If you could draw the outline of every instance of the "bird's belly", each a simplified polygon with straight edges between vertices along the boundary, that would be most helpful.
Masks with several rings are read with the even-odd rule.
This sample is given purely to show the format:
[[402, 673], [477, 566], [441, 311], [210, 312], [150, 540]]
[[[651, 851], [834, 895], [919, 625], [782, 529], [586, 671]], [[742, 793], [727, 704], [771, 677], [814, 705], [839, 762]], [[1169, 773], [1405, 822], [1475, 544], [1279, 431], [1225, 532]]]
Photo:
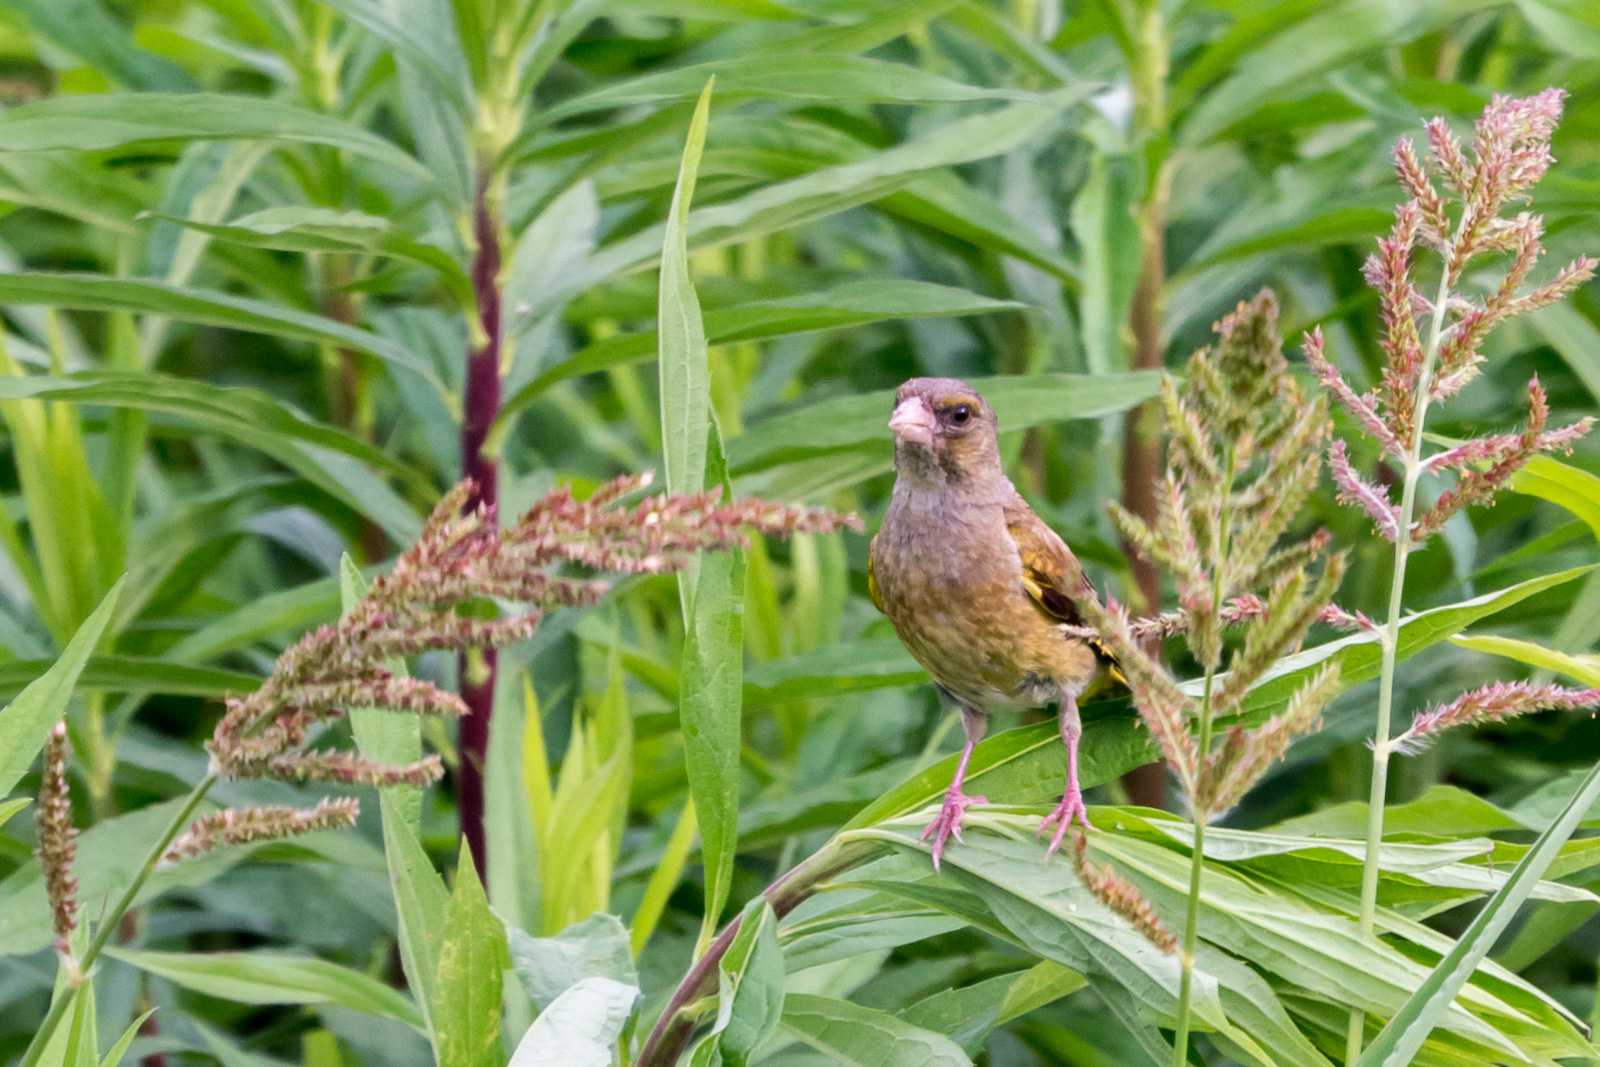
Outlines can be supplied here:
[[1029, 654], [1041, 638], [1061, 651], [1067, 643], [1057, 629], [1030, 609], [1026, 614], [1004, 610], [1005, 598], [998, 603], [952, 610], [948, 605], [925, 608], [900, 621], [896, 628], [909, 651], [929, 672], [935, 682], [963, 703], [981, 710], [1041, 706], [1057, 696], [1056, 656], [1041, 657]]

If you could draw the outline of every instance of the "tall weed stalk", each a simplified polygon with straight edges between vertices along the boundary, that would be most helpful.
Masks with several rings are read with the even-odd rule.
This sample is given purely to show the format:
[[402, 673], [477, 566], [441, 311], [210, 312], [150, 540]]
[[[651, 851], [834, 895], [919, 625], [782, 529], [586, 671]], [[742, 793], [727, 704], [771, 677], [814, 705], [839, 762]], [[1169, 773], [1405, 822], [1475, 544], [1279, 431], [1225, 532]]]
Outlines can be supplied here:
[[[1492, 329], [1509, 318], [1555, 303], [1592, 276], [1596, 261], [1583, 255], [1541, 284], [1526, 286], [1542, 252], [1542, 216], [1507, 208], [1525, 199], [1552, 163], [1551, 138], [1562, 111], [1564, 91], [1552, 88], [1530, 98], [1495, 97], [1477, 122], [1469, 151], [1441, 118], [1427, 123], [1427, 163], [1405, 138], [1395, 147], [1395, 171], [1407, 198], [1396, 210], [1394, 226], [1365, 264], [1364, 276], [1380, 297], [1385, 362], [1378, 388], [1358, 395], [1328, 358], [1320, 330], [1305, 337], [1306, 356], [1323, 385], [1379, 448], [1374, 465], [1399, 463], [1401, 495], [1397, 506], [1383, 482], [1358, 473], [1345, 440], [1334, 440], [1327, 457], [1342, 502], [1363, 510], [1392, 547], [1388, 609], [1378, 633], [1382, 652], [1360, 904], [1360, 933], [1373, 937], [1390, 755], [1414, 749], [1450, 726], [1495, 721], [1542, 708], [1592, 705], [1593, 692], [1522, 684], [1489, 686], [1419, 715], [1403, 734], [1391, 738], [1397, 656], [1409, 557], [1465, 506], [1490, 504], [1514, 473], [1539, 452], [1565, 451], [1593, 425], [1591, 418], [1550, 430], [1545, 392], [1536, 377], [1527, 382], [1528, 417], [1520, 431], [1487, 435], [1426, 453], [1425, 423], [1431, 406], [1448, 399], [1477, 377], [1484, 360], [1480, 349]], [[1450, 475], [1454, 480], [1429, 508], [1418, 508], [1423, 476]], [[1345, 1061], [1354, 1063], [1362, 1049], [1365, 1020], [1358, 1010], [1349, 1017]], [[1497, 279], [1468, 273], [1475, 262], [1500, 256], [1511, 257]], [[1434, 252], [1436, 278], [1421, 268], [1419, 252]]]

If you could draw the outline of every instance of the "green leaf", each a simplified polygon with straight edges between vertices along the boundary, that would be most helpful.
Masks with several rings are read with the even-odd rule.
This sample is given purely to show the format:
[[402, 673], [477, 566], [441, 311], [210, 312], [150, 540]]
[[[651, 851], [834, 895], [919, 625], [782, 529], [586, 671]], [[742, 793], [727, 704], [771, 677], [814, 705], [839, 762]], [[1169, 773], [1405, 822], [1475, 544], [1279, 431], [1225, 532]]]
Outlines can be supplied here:
[[100, 1061], [99, 1067], [119, 1067], [133, 1042], [138, 1036], [144, 1024], [156, 1011], [156, 1007], [151, 1007], [135, 1018], [128, 1026]]
[[[1063, 762], [1056, 723], [1044, 722], [1000, 733], [980, 743], [974, 751], [967, 776], [975, 792], [988, 796], [992, 803], [1036, 803], [1059, 796]], [[1242, 701], [1242, 720], [1259, 722], [1280, 710], [1309, 675], [1331, 659], [1338, 663], [1343, 690], [1378, 676], [1382, 658], [1376, 637], [1362, 634], [1311, 647], [1279, 663]], [[1415, 613], [1402, 623], [1397, 654], [1402, 660], [1532, 596], [1574, 580], [1595, 570], [1595, 564], [1532, 579], [1458, 603]], [[1157, 757], [1147, 734], [1129, 718], [1094, 717], [1099, 706], [1088, 705], [1079, 766], [1085, 788], [1110, 780]], [[929, 805], [942, 795], [954, 771], [957, 757], [954, 753], [880, 796], [850, 820], [846, 829], [864, 827]]]
[[473, 307], [472, 283], [454, 256], [438, 246], [399, 232], [388, 219], [359, 212], [316, 207], [280, 206], [257, 211], [224, 224], [166, 214], [156, 215], [188, 228], [241, 245], [299, 252], [370, 252], [399, 258], [425, 266], [436, 272], [459, 306], [468, 309]]
[[119, 580], [79, 628], [53, 665], [33, 679], [0, 713], [0, 797], [12, 790], [43, 747], [52, 729], [65, 713], [74, 688], [92, 652], [100, 642], [115, 611], [124, 580]]
[[833, 998], [794, 993], [784, 998], [782, 1024], [784, 1029], [839, 1064], [855, 1067], [970, 1067], [972, 1061], [957, 1043], [940, 1034], [920, 1028], [889, 1013]]
[[896, 638], [858, 640], [752, 664], [745, 672], [743, 691], [746, 711], [804, 700], [886, 688], [895, 688], [926, 683], [928, 675]]
[[368, 975], [319, 958], [258, 951], [195, 953], [138, 951], [107, 947], [106, 954], [190, 990], [244, 1004], [326, 1004], [397, 1021], [421, 1032], [424, 1023], [411, 998]]
[[[687, 238], [690, 248], [711, 247], [793, 227], [876, 200], [902, 188], [917, 174], [1004, 154], [1042, 132], [1089, 93], [1088, 85], [1042, 96], [1039, 103], [1017, 104], [950, 122], [930, 132], [859, 160], [823, 168], [694, 212], [687, 221]], [[555, 307], [597, 283], [655, 261], [663, 248], [664, 225], [645, 229], [599, 249], [581, 273], [545, 297], [545, 306]]]
[[371, 468], [405, 478], [416, 492], [432, 491], [415, 470], [338, 429], [306, 418], [265, 393], [244, 387], [215, 385], [152, 373], [86, 372], [65, 377], [0, 378], [0, 399], [35, 398], [170, 413], [265, 454], [295, 471], [314, 485], [374, 521], [399, 543], [410, 543], [421, 529], [420, 517]]
[[1104, 374], [1128, 367], [1123, 340], [1128, 311], [1140, 269], [1140, 244], [1134, 212], [1135, 176], [1134, 162], [1129, 156], [1096, 151], [1090, 158], [1089, 175], [1073, 201], [1070, 218], [1073, 233], [1081, 249], [1079, 306], [1087, 368], [1092, 374]]
[[[889, 320], [967, 316], [1022, 309], [1022, 303], [986, 297], [963, 289], [906, 279], [852, 281], [815, 293], [753, 301], [705, 312], [703, 322], [707, 341], [714, 344], [854, 327]], [[573, 377], [646, 361], [656, 355], [659, 341], [655, 330], [600, 339], [547, 370], [504, 402], [495, 425], [496, 436], [503, 436], [512, 420], [556, 383]]]
[[[892, 443], [886, 424], [894, 396], [890, 390], [836, 397], [813, 403], [762, 420], [729, 443], [729, 463], [735, 475], [841, 452], [859, 452], [886, 471], [892, 459]], [[1053, 374], [975, 378], [970, 382], [992, 404], [1003, 434], [1047, 423], [1079, 418], [1096, 418], [1125, 411], [1156, 394], [1160, 375], [1151, 371], [1106, 375]]]
[[[677, 181], [664, 230], [658, 306], [659, 372], [664, 465], [668, 490], [674, 493], [697, 493], [704, 487], [709, 409], [709, 374], [705, 331], [688, 264], [686, 228], [699, 162], [704, 147], [713, 82], [705, 83], [688, 130]], [[680, 581], [683, 603], [688, 604], [688, 585]]]
[[[730, 889], [737, 843], [742, 710], [746, 562], [744, 552], [735, 546], [701, 560], [685, 617], [685, 637], [680, 669], [679, 713], [689, 787], [700, 831], [706, 890], [700, 940], [703, 947], [715, 932]], [[709, 437], [709, 479], [727, 485], [720, 437], [713, 423]]]
[[109, 94], [61, 95], [7, 109], [0, 115], [0, 152], [87, 151], [122, 148], [164, 141], [213, 140], [253, 140], [324, 145], [362, 155], [426, 181], [431, 176], [417, 160], [388, 141], [342, 120], [264, 97], [239, 94], [183, 93], [125, 93]]
[[11, 817], [24, 808], [31, 802], [29, 798], [20, 797], [0, 802], [0, 826], [4, 825]]
[[429, 32], [426, 22], [399, 14], [406, 9], [389, 9], [374, 0], [323, 0], [331, 7], [339, 11], [393, 48], [427, 77], [430, 83], [459, 114], [466, 117], [472, 109], [471, 89], [461, 48], [454, 36]]
[[[136, 691], [217, 698], [251, 691], [261, 683], [258, 675], [219, 668], [186, 665], [163, 659], [107, 655], [90, 657], [82, 668], [77, 684], [80, 689], [119, 692]], [[47, 660], [9, 660], [0, 665], [0, 695], [18, 693], [51, 665]]]
[[440, 1067], [473, 1067], [498, 1062], [505, 1055], [499, 1049], [503, 972], [509, 964], [504, 927], [490, 909], [467, 847], [463, 842], [438, 956], [436, 988], [440, 1003], [432, 1022]]
[[541, 1013], [523, 1037], [511, 1059], [509, 1067], [547, 1067], [556, 1063], [566, 1067], [613, 1067], [617, 1042], [639, 999], [639, 989], [603, 976], [584, 979], [564, 993]]
[[544, 126], [584, 113], [676, 102], [696, 97], [710, 79], [717, 80], [719, 100], [772, 99], [806, 104], [847, 101], [853, 104], [890, 103], [952, 103], [991, 100], [1035, 100], [1039, 95], [1021, 90], [986, 88], [963, 84], [914, 66], [861, 56], [804, 52], [718, 60], [622, 81], [554, 105], [538, 116]]
[[1600, 401], [1600, 328], [1578, 308], [1564, 302], [1547, 306], [1528, 315], [1524, 321], [1554, 349], [1582, 382], [1596, 401]]
[[757, 1049], [776, 1031], [782, 1015], [785, 996], [785, 957], [777, 937], [778, 918], [764, 898], [758, 896], [744, 909], [739, 930], [718, 965], [718, 1011], [710, 1032], [699, 1042], [688, 1060], [691, 1067], [747, 1067]]
[[1355, 1067], [1406, 1067], [1435, 1027], [1440, 1024], [1458, 994], [1513, 919], [1591, 806], [1600, 798], [1600, 764], [1596, 764], [1575, 791], [1565, 809], [1541, 834], [1502, 886], [1480, 910], [1450, 953], [1445, 956], [1362, 1054]]
[[[1315, 13], [1271, 37], [1250, 39], [1235, 61], [1226, 66], [1227, 77], [1197, 97], [1197, 104], [1180, 122], [1178, 138], [1183, 144], [1198, 145], [1211, 141], [1282, 92], [1381, 46], [1403, 43], [1482, 4], [1448, 1], [1418, 4], [1385, 0], [1345, 0], [1320, 6]], [[1290, 5], [1284, 9], [1297, 15], [1305, 9]]]
[[[441, 948], [452, 897], [421, 844], [421, 791], [414, 786], [398, 785], [379, 790], [386, 863], [397, 912], [401, 961], [438, 1054], [437, 1017], [442, 1008], [444, 994], [437, 986]], [[367, 757], [386, 763], [410, 763], [421, 756], [420, 722], [415, 715], [398, 715], [383, 710], [357, 708], [350, 711], [352, 730], [359, 750]], [[343, 608], [347, 613], [367, 591], [367, 582], [347, 555], [341, 560], [340, 587]], [[404, 669], [397, 662], [390, 669]]]
[[511, 965], [536, 1009], [542, 1011], [567, 990], [585, 978], [606, 977], [631, 986], [638, 986], [638, 975], [630, 945], [628, 931], [616, 917], [608, 914], [597, 914], [569, 926], [552, 937], [536, 937], [516, 927], [506, 927]]
[[989, 1034], [996, 1028], [1085, 988], [1089, 984], [1081, 973], [1046, 959], [1028, 968], [934, 994], [914, 1003], [897, 1014], [905, 1021], [952, 1038], [971, 1056], [982, 1050]]
[[1514, 491], [1539, 498], [1561, 506], [1585, 522], [1596, 537], [1600, 539], [1600, 476], [1540, 454], [1532, 457], [1525, 466], [1514, 474], [1509, 484]]
[[1600, 654], [1572, 654], [1559, 651], [1534, 642], [1491, 635], [1461, 635], [1452, 636], [1451, 642], [1459, 647], [1511, 659], [1544, 670], [1548, 670], [1570, 677], [1586, 687], [1600, 687]]
[[[449, 394], [432, 367], [402, 347], [376, 334], [321, 316], [242, 296], [156, 281], [111, 277], [106, 275], [35, 272], [0, 273], [0, 302], [19, 306], [38, 305], [97, 311], [129, 311], [163, 315], [185, 321], [267, 334], [285, 338], [350, 348], [379, 358], [395, 368], [417, 375], [444, 396]], [[0, 113], [0, 128], [6, 115], [14, 114], [17, 109]]]
[[22, 12], [31, 31], [128, 89], [185, 91], [193, 88], [193, 81], [181, 68], [139, 46], [125, 23], [110, 12], [101, 0], [7, 0], [7, 6]]

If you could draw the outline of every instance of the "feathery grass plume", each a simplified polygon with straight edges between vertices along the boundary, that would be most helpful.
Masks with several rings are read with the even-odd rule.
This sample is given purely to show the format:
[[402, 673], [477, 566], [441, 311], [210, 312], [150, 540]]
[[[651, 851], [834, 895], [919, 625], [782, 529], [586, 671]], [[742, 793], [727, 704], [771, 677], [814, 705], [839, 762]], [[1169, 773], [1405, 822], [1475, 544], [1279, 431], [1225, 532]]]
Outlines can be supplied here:
[[168, 847], [161, 860], [166, 865], [202, 855], [218, 847], [284, 839], [318, 831], [354, 827], [359, 811], [359, 802], [353, 798], [325, 798], [312, 808], [303, 809], [286, 806], [266, 806], [223, 810], [198, 819]]
[[1159, 950], [1168, 955], [1175, 954], [1179, 948], [1179, 941], [1164, 924], [1149, 903], [1135, 886], [1121, 876], [1110, 865], [1096, 865], [1088, 860], [1088, 840], [1081, 828], [1074, 826], [1073, 856], [1076, 872], [1084, 886], [1103, 904], [1128, 922]]
[[[566, 487], [547, 494], [506, 530], [499, 529], [493, 508], [464, 508], [473, 486], [463, 481], [439, 501], [416, 541], [339, 621], [316, 628], [285, 651], [261, 686], [248, 696], [230, 699], [208, 745], [213, 772], [224, 778], [266, 778], [375, 786], [432, 784], [443, 772], [437, 755], [393, 766], [347, 751], [311, 747], [315, 732], [353, 707], [382, 709], [400, 714], [458, 716], [469, 713], [461, 698], [427, 681], [398, 674], [389, 667], [394, 660], [427, 651], [495, 647], [530, 636], [547, 609], [594, 603], [608, 590], [607, 582], [569, 568], [626, 575], [681, 570], [697, 553], [745, 544], [747, 529], [774, 537], [860, 526], [855, 517], [752, 499], [723, 500], [721, 490], [689, 495], [650, 495], [627, 507], [622, 500], [649, 486], [650, 476], [619, 477], [580, 502]], [[311, 809], [264, 808], [227, 811], [197, 819], [165, 855], [169, 863], [224, 845], [288, 836], [352, 823], [358, 810], [354, 802], [326, 801]], [[457, 615], [457, 606], [487, 598], [516, 602], [522, 610], [500, 619]]]
[[70, 955], [69, 940], [76, 925], [78, 880], [72, 872], [76, 854], [77, 831], [74, 826], [69, 788], [66, 772], [69, 753], [66, 723], [56, 723], [47, 740], [44, 756], [37, 819], [37, 852], [52, 916], [56, 950], [64, 957]]
[[1552, 684], [1537, 684], [1529, 682], [1496, 682], [1465, 692], [1449, 703], [1435, 706], [1416, 714], [1409, 728], [1393, 742], [1397, 748], [1409, 754], [1421, 751], [1445, 731], [1457, 727], [1497, 723], [1543, 710], [1592, 710], [1600, 706], [1600, 688], [1575, 689]]
[[[1299, 649], [1309, 628], [1319, 620], [1360, 627], [1360, 617], [1333, 607], [1330, 601], [1343, 573], [1343, 556], [1329, 553], [1325, 531], [1286, 543], [1282, 541], [1316, 482], [1329, 421], [1324, 400], [1306, 395], [1291, 376], [1277, 333], [1277, 304], [1265, 290], [1217, 324], [1218, 342], [1189, 359], [1182, 388], [1168, 378], [1161, 397], [1172, 437], [1155, 520], [1149, 524], [1113, 505], [1111, 515], [1130, 543], [1175, 577], [1179, 610], [1133, 621], [1112, 602], [1103, 608], [1084, 585], [1078, 603], [1087, 625], [1074, 631], [1101, 638], [1120, 661], [1139, 711], [1180, 784], [1197, 820], [1210, 820], [1228, 809], [1211, 802], [1241, 791], [1206, 781], [1225, 769], [1207, 751], [1206, 727], [1198, 751], [1190, 732], [1190, 720], [1235, 712], [1252, 685], [1277, 661]], [[1144, 639], [1181, 634], [1207, 675], [1208, 707], [1184, 695], [1168, 671], [1139, 647]], [[1224, 628], [1243, 625], [1244, 636], [1215, 687], [1210, 682], [1224, 662]], [[1252, 743], [1260, 756], [1272, 734], [1241, 733], [1235, 744]], [[1331, 698], [1337, 684], [1327, 680], [1307, 690], [1307, 698]], [[1304, 722], [1314, 722], [1322, 704], [1302, 709]]]
[[[1526, 211], [1508, 214], [1507, 205], [1522, 199], [1552, 164], [1551, 137], [1562, 113], [1564, 91], [1553, 88], [1525, 99], [1495, 96], [1478, 118], [1469, 152], [1441, 117], [1426, 123], [1427, 160], [1404, 138], [1395, 147], [1396, 176], [1406, 198], [1396, 209], [1393, 227], [1364, 266], [1363, 275], [1379, 296], [1384, 362], [1376, 389], [1358, 394], [1328, 357], [1320, 331], [1305, 336], [1304, 355], [1327, 395], [1347, 410], [1384, 460], [1400, 464], [1400, 500], [1358, 474], [1345, 440], [1330, 444], [1329, 461], [1341, 502], [1362, 509], [1393, 546], [1389, 608], [1384, 625], [1374, 628], [1382, 653], [1359, 926], [1364, 936], [1375, 936], [1378, 843], [1381, 839], [1389, 755], [1415, 747], [1437, 730], [1563, 704], [1565, 698], [1494, 685], [1423, 714], [1407, 733], [1391, 740], [1395, 669], [1408, 553], [1434, 535], [1462, 508], [1490, 504], [1513, 475], [1537, 453], [1567, 450], [1593, 427], [1589, 417], [1551, 431], [1544, 391], [1535, 378], [1528, 383], [1528, 417], [1521, 432], [1484, 435], [1426, 455], [1424, 429], [1430, 406], [1456, 394], [1481, 372], [1483, 342], [1506, 319], [1557, 302], [1593, 275], [1596, 260], [1581, 255], [1542, 283], [1529, 284], [1543, 251], [1543, 219]], [[1430, 474], [1454, 478], [1431, 506], [1418, 513], [1419, 483]], [[1483, 285], [1467, 278], [1469, 265], [1505, 256], [1499, 279]], [[1351, 1013], [1345, 1051], [1347, 1063], [1358, 1059], [1364, 1038], [1362, 1012]], [[1425, 257], [1436, 261], [1424, 271], [1419, 264]], [[1559, 702], [1541, 706], [1539, 695]]]
[[[1329, 536], [1321, 531], [1284, 544], [1284, 539], [1318, 481], [1329, 416], [1324, 398], [1305, 395], [1290, 375], [1278, 334], [1276, 299], [1266, 290], [1218, 322], [1216, 345], [1196, 352], [1187, 363], [1181, 389], [1169, 376], [1160, 394], [1170, 434], [1166, 471], [1157, 493], [1156, 517], [1149, 523], [1115, 505], [1110, 514], [1129, 545], [1173, 576], [1179, 609], [1134, 622], [1112, 601], [1103, 608], [1086, 580], [1075, 584], [1074, 600], [1086, 625], [1120, 663], [1139, 713], [1182, 789], [1194, 822], [1188, 907], [1183, 936], [1174, 1064], [1187, 1062], [1206, 825], [1234, 805], [1300, 735], [1312, 729], [1338, 688], [1335, 668], [1323, 669], [1297, 692], [1284, 713], [1252, 729], [1234, 728], [1218, 750], [1212, 750], [1214, 718], [1239, 710], [1248, 691], [1276, 662], [1299, 650], [1309, 628], [1320, 619], [1357, 620], [1330, 605], [1344, 570], [1344, 556], [1328, 553]], [[1164, 666], [1144, 651], [1143, 639], [1180, 633], [1205, 674], [1198, 698], [1188, 696]], [[1085, 869], [1084, 882], [1138, 926], [1146, 904], [1129, 884], [1114, 885]], [[1224, 631], [1229, 625], [1245, 627], [1223, 677]], [[1191, 720], [1198, 720], [1198, 739], [1190, 733]]]

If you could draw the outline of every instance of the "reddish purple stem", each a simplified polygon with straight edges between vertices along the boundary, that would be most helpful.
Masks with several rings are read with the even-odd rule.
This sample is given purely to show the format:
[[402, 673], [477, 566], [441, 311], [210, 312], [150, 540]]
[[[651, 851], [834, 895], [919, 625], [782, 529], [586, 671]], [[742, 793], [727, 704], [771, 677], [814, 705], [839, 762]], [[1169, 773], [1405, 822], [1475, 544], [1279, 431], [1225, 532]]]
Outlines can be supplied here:
[[[477, 248], [472, 267], [472, 279], [484, 342], [467, 358], [462, 445], [463, 476], [472, 480], [477, 490], [464, 507], [469, 510], [482, 503], [492, 508], [497, 504], [497, 463], [481, 451], [501, 405], [501, 324], [499, 279], [501, 259], [497, 222], [491, 210], [485, 182], [480, 182], [473, 211]], [[496, 653], [492, 648], [479, 652], [484, 670], [473, 671], [471, 652], [463, 652], [460, 659], [461, 695], [470, 712], [461, 721], [459, 741], [461, 760], [458, 790], [459, 821], [481, 879], [487, 877], [488, 858], [484, 833], [484, 771], [495, 687]]]

